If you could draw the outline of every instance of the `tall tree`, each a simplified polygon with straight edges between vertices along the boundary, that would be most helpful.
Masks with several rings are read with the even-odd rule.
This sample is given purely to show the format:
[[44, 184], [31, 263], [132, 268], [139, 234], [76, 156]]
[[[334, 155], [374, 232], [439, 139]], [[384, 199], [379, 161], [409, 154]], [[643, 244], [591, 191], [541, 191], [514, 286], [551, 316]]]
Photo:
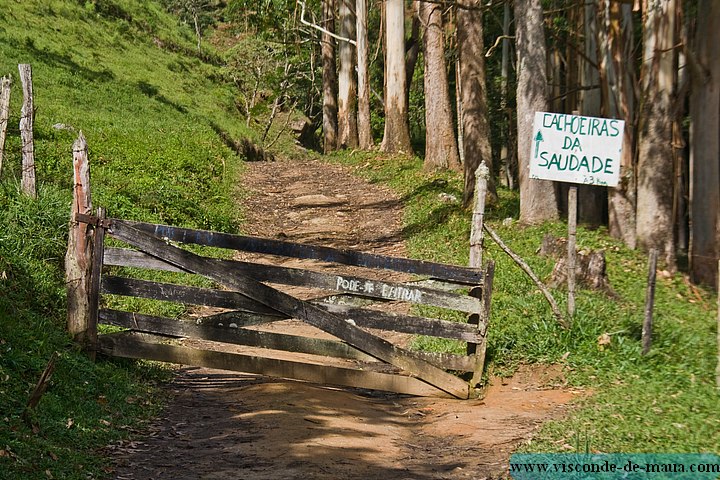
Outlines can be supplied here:
[[338, 145], [338, 114], [337, 97], [338, 91], [335, 50], [335, 41], [331, 35], [335, 29], [335, 0], [322, 0], [322, 27], [327, 31], [322, 33], [321, 40], [321, 48], [323, 75], [323, 122], [324, 152], [327, 153], [336, 150]]
[[692, 72], [692, 91], [690, 105], [690, 112], [692, 120], [691, 135], [691, 241], [690, 264], [693, 281], [711, 284], [720, 281], [717, 277], [717, 264], [720, 253], [720, 48], [720, 3], [716, 0], [700, 0], [698, 5], [697, 26], [695, 38], [694, 53], [690, 53]]
[[409, 131], [406, 86], [404, 27], [404, 0], [386, 0], [385, 26], [386, 40], [385, 85], [385, 122], [384, 135], [381, 147], [384, 152], [399, 153], [412, 153]]
[[[599, 88], [600, 80], [599, 66], [607, 55], [606, 51], [598, 48], [598, 31], [601, 27], [601, 20], [598, 16], [598, 1], [586, 2], [583, 8], [578, 11], [578, 18], [582, 23], [584, 31], [583, 39], [584, 55], [578, 57], [581, 88], [578, 97], [578, 109], [582, 115], [598, 117], [603, 115], [601, 89]], [[605, 197], [605, 188], [591, 185], [580, 185], [578, 189], [578, 219], [583, 222], [597, 226], [601, 224], [603, 220]], [[576, 88], [573, 84], [567, 88]]]
[[625, 120], [625, 124], [620, 169], [620, 182], [617, 187], [609, 187], [608, 192], [608, 219], [610, 235], [620, 239], [631, 248], [636, 247], [636, 210], [635, 119], [635, 100], [634, 47], [632, 5], [606, 0], [599, 0], [598, 14], [601, 24], [597, 30], [599, 52], [608, 52], [600, 57], [600, 82], [604, 115]]
[[638, 178], [637, 195], [637, 219], [636, 232], [639, 245], [645, 249], [656, 248], [669, 267], [674, 268], [675, 264], [673, 207], [674, 167], [672, 143], [672, 103], [676, 89], [677, 60], [676, 39], [676, 18], [677, 0], [643, 0], [643, 59], [641, 75], [642, 96], [639, 138]]
[[419, 14], [420, 22], [423, 28], [424, 69], [425, 112], [426, 126], [432, 126], [426, 129], [426, 141], [424, 166], [429, 169], [440, 168], [460, 169], [454, 126], [445, 56], [442, 5], [432, 2], [420, 1], [419, 6]]
[[368, 71], [368, 45], [367, 22], [367, 0], [356, 0], [356, 19], [357, 41], [357, 66], [358, 88], [358, 116], [357, 120], [358, 130], [359, 145], [361, 149], [369, 149], [373, 146], [373, 142], [370, 119], [370, 91]]
[[518, 77], [517, 86], [518, 160], [520, 191], [520, 220], [524, 223], [534, 224], [558, 218], [557, 196], [555, 185], [551, 182], [529, 178], [529, 165], [534, 117], [535, 112], [547, 110], [547, 85], [545, 35], [543, 25], [543, 13], [540, 0], [515, 0], [514, 8], [516, 23], [516, 40]]
[[[339, 68], [338, 117], [338, 140], [340, 148], [355, 148], [359, 145], [357, 125], [357, 78], [355, 74], [356, 58], [354, 46], [349, 42], [344, 40], [339, 43], [339, 56], [340, 64]], [[340, 37], [354, 41], [356, 36], [355, 0], [339, 0]]]
[[[483, 160], [488, 168], [493, 171], [492, 151], [490, 141], [490, 130], [488, 120], [487, 91], [485, 80], [485, 56], [483, 38], [483, 17], [481, 0], [465, 0], [457, 5], [457, 38], [458, 42], [461, 106], [464, 157], [464, 184], [463, 203], [466, 207], [472, 201], [475, 185], [475, 171]], [[491, 202], [497, 199], [495, 184], [492, 175], [488, 180], [488, 192]]]

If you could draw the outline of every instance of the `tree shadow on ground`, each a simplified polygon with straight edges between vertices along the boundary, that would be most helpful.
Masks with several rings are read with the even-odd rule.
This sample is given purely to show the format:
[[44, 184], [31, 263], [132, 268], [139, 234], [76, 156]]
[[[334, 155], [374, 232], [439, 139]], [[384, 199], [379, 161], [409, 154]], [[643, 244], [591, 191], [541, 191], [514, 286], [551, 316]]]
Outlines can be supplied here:
[[407, 420], [395, 400], [399, 395], [328, 387], [206, 369], [184, 369], [169, 387], [174, 397], [159, 423], [148, 436], [129, 449], [115, 449], [116, 479], [123, 480], [146, 478], [199, 479], [238, 479], [255, 480], [280, 478], [330, 480], [341, 479], [404, 479], [425, 480], [454, 477], [452, 473], [467, 467], [462, 461], [430, 458], [418, 439], [403, 435], [403, 427], [407, 428]]

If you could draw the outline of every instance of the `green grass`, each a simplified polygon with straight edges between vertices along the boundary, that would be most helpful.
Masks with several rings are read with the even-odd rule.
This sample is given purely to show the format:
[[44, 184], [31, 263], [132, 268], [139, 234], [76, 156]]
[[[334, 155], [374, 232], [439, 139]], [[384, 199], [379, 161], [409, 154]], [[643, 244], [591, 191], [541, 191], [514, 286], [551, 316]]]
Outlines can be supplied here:
[[[241, 216], [235, 202], [242, 160], [225, 142], [255, 137], [236, 110], [234, 89], [224, 79], [219, 55], [210, 50], [196, 51], [194, 35], [163, 11], [159, 3], [128, 0], [88, 1], [12, 1], [0, 8], [0, 75], [13, 75], [10, 123], [0, 189], [0, 479], [81, 479], [106, 477], [109, 460], [100, 448], [128, 436], [156, 413], [162, 404], [157, 385], [169, 372], [155, 364], [100, 359], [94, 364], [72, 344], [65, 330], [65, 284], [63, 262], [66, 247], [73, 172], [71, 146], [81, 130], [89, 145], [94, 206], [106, 207], [109, 216], [233, 232], [237, 231]], [[33, 201], [19, 194], [20, 160], [19, 115], [22, 94], [16, 64], [32, 64], [35, 102], [35, 145], [39, 198]], [[40, 375], [54, 352], [59, 354], [52, 383], [27, 422], [22, 417], [23, 409]], [[179, 306], [111, 298], [108, 305], [175, 317], [183, 311]], [[157, 274], [154, 279], [185, 282], [181, 275]]]
[[[690, 286], [681, 274], [658, 278], [655, 301], [653, 346], [649, 356], [641, 355], [641, 325], [643, 317], [647, 270], [645, 254], [629, 250], [602, 230], [578, 229], [578, 248], [605, 249], [610, 283], [620, 298], [614, 301], [602, 293], [581, 290], [576, 297], [577, 312], [570, 330], [559, 328], [544, 298], [534, 284], [491, 239], [486, 239], [485, 258], [497, 262], [487, 354], [491, 371], [509, 375], [519, 363], [561, 363], [567, 366], [569, 381], [592, 392], [564, 419], [547, 423], [531, 443], [522, 448], [526, 451], [565, 451], [562, 445], [588, 445], [593, 450], [607, 452], [720, 452], [720, 398], [713, 379], [716, 362], [715, 298], [710, 291]], [[470, 214], [456, 202], [444, 202], [439, 195], [444, 192], [461, 199], [461, 178], [453, 173], [423, 173], [421, 159], [400, 157], [390, 159], [377, 154], [339, 153], [330, 159], [353, 167], [358, 175], [392, 187], [405, 199], [405, 233], [410, 254], [414, 257], [464, 265], [469, 257]], [[526, 228], [517, 224], [518, 202], [516, 193], [500, 189], [500, 204], [487, 210], [487, 220], [509, 246], [524, 258], [541, 279], [549, 277], [554, 261], [537, 255], [544, 233], [567, 236], [567, 226], [561, 222]], [[433, 343], [420, 338], [415, 347], [456, 352], [457, 346]], [[566, 291], [555, 290], [554, 296], [565, 309]], [[611, 345], [599, 345], [598, 336], [611, 333]], [[515, 219], [509, 226], [502, 223], [507, 217]]]

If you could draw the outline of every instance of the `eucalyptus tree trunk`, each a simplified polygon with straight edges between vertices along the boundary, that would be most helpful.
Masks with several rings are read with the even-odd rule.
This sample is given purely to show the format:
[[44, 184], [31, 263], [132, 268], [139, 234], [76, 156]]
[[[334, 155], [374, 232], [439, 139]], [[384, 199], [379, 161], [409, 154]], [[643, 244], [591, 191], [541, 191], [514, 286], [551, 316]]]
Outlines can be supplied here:
[[[576, 56], [579, 63], [580, 84], [583, 88], [578, 93], [578, 109], [582, 115], [597, 117], [603, 116], [602, 99], [600, 84], [600, 74], [598, 66], [602, 64], [607, 55], [606, 51], [598, 48], [598, 31], [603, 27], [598, 16], [598, 6], [596, 0], [585, 4], [578, 12], [578, 18], [582, 23], [584, 31], [584, 56]], [[578, 217], [579, 221], [596, 226], [602, 224], [605, 201], [605, 187], [590, 185], [578, 185]], [[572, 84], [567, 88], [576, 88]]]
[[412, 19], [410, 36], [405, 43], [406, 81], [406, 101], [409, 106], [409, 97], [415, 70], [420, 50], [420, 44], [421, 40], [420, 33], [419, 6], [420, 0], [412, 0]]
[[[321, 48], [323, 75], [323, 124], [324, 152], [327, 153], [336, 150], [338, 145], [338, 116], [337, 95], [338, 91], [335, 50], [335, 41], [330, 34], [323, 32], [321, 39]], [[322, 27], [329, 32], [334, 33], [335, 29], [335, 0], [322, 0]]]
[[720, 49], [720, 3], [716, 0], [700, 0], [698, 7], [697, 31], [695, 36], [694, 55], [696, 64], [692, 71], [692, 91], [690, 105], [690, 112], [692, 121], [691, 134], [691, 183], [690, 187], [691, 209], [691, 238], [690, 267], [693, 281], [710, 284], [719, 282], [717, 267], [720, 254]]
[[408, 113], [406, 91], [405, 51], [404, 36], [404, 0], [386, 0], [386, 43], [385, 88], [385, 124], [384, 135], [381, 150], [391, 153], [401, 153], [412, 154], [409, 132]]
[[466, 207], [472, 201], [476, 181], [475, 172], [483, 160], [491, 173], [488, 179], [487, 195], [491, 204], [497, 200], [496, 186], [492, 175], [493, 165], [486, 92], [483, 33], [482, 2], [478, 0], [465, 0], [457, 5], [457, 30], [460, 72], [463, 144], [464, 152], [464, 180], [463, 203]]
[[367, 20], [367, 0], [356, 0], [357, 55], [358, 101], [358, 113], [357, 122], [359, 145], [361, 149], [370, 149], [373, 145], [372, 132], [370, 118], [370, 91], [368, 71], [368, 43]]
[[425, 113], [426, 125], [425, 152], [424, 167], [430, 169], [438, 168], [460, 170], [454, 127], [445, 57], [443, 24], [442, 15], [442, 5], [423, 1], [419, 4], [419, 14], [420, 22], [423, 28], [424, 66]]
[[[356, 60], [355, 49], [353, 45], [346, 41], [339, 41], [339, 55], [340, 65], [339, 69], [338, 116], [338, 140], [340, 148], [358, 148], [357, 111], [357, 78], [355, 74]], [[339, 0], [340, 37], [355, 40], [356, 32], [356, 25], [354, 0]]]
[[609, 231], [611, 235], [622, 240], [629, 248], [636, 248], [636, 174], [635, 155], [636, 151], [635, 138], [636, 133], [635, 104], [634, 45], [632, 6], [608, 0], [599, 0], [598, 15], [603, 21], [598, 30], [598, 47], [600, 52], [608, 53], [601, 57], [600, 70], [600, 81], [603, 100], [603, 111], [605, 115], [624, 120], [625, 124], [620, 169], [620, 181], [617, 187], [608, 187], [608, 217]]
[[[503, 125], [503, 144], [501, 150], [500, 157], [506, 185], [509, 189], [513, 190], [517, 187], [515, 179], [517, 168], [516, 148], [513, 148], [512, 129], [511, 125], [512, 119], [512, 115], [508, 109], [508, 86], [510, 59], [510, 39], [504, 38], [502, 42], [501, 77], [501, 105], [504, 120]], [[510, 4], [505, 2], [503, 12], [503, 36], [508, 37], [510, 34]]]
[[515, 0], [514, 8], [516, 23], [516, 46], [518, 58], [517, 104], [518, 140], [518, 158], [520, 193], [520, 222], [534, 224], [558, 218], [558, 205], [555, 185], [548, 181], [530, 179], [529, 170], [534, 117], [535, 112], [547, 110], [546, 50], [542, 8], [539, 0]]
[[672, 103], [676, 90], [676, 10], [679, 0], [644, 0], [643, 37], [643, 59], [641, 75], [642, 101], [640, 117], [636, 232], [639, 245], [646, 249], [656, 248], [669, 268], [675, 268], [673, 205], [674, 171], [673, 150], [671, 142], [673, 135], [672, 127], [673, 121]]

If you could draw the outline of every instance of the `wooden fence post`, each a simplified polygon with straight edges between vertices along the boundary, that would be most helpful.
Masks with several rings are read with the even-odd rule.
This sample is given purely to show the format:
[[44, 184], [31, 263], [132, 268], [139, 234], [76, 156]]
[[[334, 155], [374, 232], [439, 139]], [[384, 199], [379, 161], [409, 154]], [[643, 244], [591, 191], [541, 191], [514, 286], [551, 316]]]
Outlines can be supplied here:
[[92, 267], [92, 244], [90, 240], [89, 225], [75, 221], [75, 214], [91, 215], [92, 211], [87, 143], [81, 131], [73, 146], [74, 185], [67, 253], [65, 259], [67, 295], [68, 301], [68, 331], [77, 342], [84, 344], [88, 342], [88, 330], [91, 312], [89, 297], [89, 292]]
[[577, 209], [578, 211], [577, 197], [578, 189], [576, 185], [570, 185], [568, 192], [568, 232], [567, 255], [568, 297], [567, 306], [568, 316], [572, 322], [575, 311], [575, 297], [576, 275], [576, 241], [577, 219]]
[[[484, 235], [483, 229], [487, 187], [487, 180], [490, 172], [483, 160], [476, 170], [475, 201], [472, 218], [470, 241], [470, 251], [469, 266], [475, 268], [482, 268], [482, 262]], [[485, 363], [486, 343], [485, 337], [480, 344], [468, 344], [468, 354], [475, 355], [475, 366], [471, 382], [471, 388], [475, 388], [481, 381]], [[468, 323], [477, 325], [480, 335], [486, 335], [489, 312], [483, 303], [480, 312], [471, 314]], [[473, 288], [470, 292], [470, 296], [477, 298], [489, 298], [490, 292], [487, 290], [492, 288], [492, 274], [494, 270], [494, 263], [487, 266], [491, 276], [485, 275], [483, 288]]]
[[23, 102], [20, 121], [20, 130], [22, 142], [22, 175], [21, 186], [23, 193], [35, 199], [37, 195], [36, 186], [33, 133], [34, 113], [31, 64], [19, 64], [18, 66], [23, 92]]
[[479, 334], [481, 335], [481, 343], [477, 344], [472, 344], [468, 343], [468, 354], [475, 355], [475, 361], [473, 373], [471, 381], [471, 388], [475, 388], [482, 381], [482, 377], [484, 370], [487, 345], [487, 332], [490, 320], [490, 309], [495, 266], [494, 261], [489, 261], [485, 270], [484, 281], [481, 293], [478, 288], [471, 290], [470, 295], [477, 298], [481, 298], [482, 302], [481, 311], [476, 314], [472, 314], [467, 323], [477, 324]]
[[473, 211], [470, 240], [470, 259], [469, 261], [470, 267], [478, 268], [482, 268], [482, 260], [484, 233], [483, 229], [486, 193], [487, 189], [487, 181], [489, 174], [489, 170], [483, 160], [476, 171], [475, 204]]
[[[571, 322], [575, 312], [576, 262], [576, 238], [577, 224], [578, 202], [578, 187], [574, 184], [570, 184], [568, 191], [568, 232], [567, 255], [567, 282], [568, 290], [567, 311]], [[572, 115], [576, 116], [580, 115], [579, 110], [573, 110]]]
[[0, 175], [1, 177], [3, 163], [4, 151], [7, 127], [9, 116], [10, 91], [12, 82], [11, 77], [5, 77], [5, 76], [0, 79]]
[[649, 256], [648, 278], [648, 282], [646, 294], [646, 301], [642, 331], [642, 354], [645, 355], [649, 352], [652, 341], [653, 311], [656, 280], [656, 275], [658, 252], [656, 249], [651, 249]]

